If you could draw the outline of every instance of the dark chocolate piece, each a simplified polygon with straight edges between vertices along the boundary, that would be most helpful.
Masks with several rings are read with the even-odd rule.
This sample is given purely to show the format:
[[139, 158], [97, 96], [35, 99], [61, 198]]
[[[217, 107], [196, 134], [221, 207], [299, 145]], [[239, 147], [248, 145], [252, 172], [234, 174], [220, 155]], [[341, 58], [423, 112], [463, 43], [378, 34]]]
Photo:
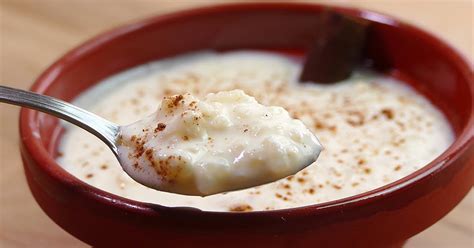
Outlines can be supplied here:
[[362, 52], [364, 48], [369, 22], [359, 18], [348, 16], [328, 10], [321, 14], [320, 24], [314, 41], [308, 52], [300, 78], [301, 83], [309, 81], [320, 83], [330, 83], [340, 81], [348, 78], [353, 70], [357, 65], [361, 58]]

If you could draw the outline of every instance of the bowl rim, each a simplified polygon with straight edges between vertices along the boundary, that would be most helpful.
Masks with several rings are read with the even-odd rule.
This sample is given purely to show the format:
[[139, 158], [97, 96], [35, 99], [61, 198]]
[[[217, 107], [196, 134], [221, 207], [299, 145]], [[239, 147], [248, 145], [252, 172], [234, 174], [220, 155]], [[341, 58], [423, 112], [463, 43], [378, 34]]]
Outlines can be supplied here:
[[[429, 163], [416, 171], [394, 182], [363, 193], [331, 201], [293, 208], [285, 209], [245, 212], [225, 212], [201, 210], [190, 207], [168, 207], [157, 204], [137, 201], [116, 195], [97, 188], [82, 181], [70, 174], [59, 165], [41, 142], [37, 122], [38, 111], [22, 108], [20, 112], [20, 137], [25, 149], [40, 168], [55, 180], [64, 186], [82, 188], [77, 193], [103, 204], [112, 206], [125, 211], [148, 215], [156, 215], [165, 211], [186, 211], [191, 214], [203, 216], [216, 215], [230, 215], [239, 216], [246, 215], [274, 217], [284, 215], [302, 216], [320, 214], [329, 212], [346, 210], [370, 203], [393, 194], [407, 189], [416, 182], [438, 173], [447, 167], [474, 142], [474, 113], [471, 113], [467, 124], [453, 142], [444, 152]], [[314, 10], [327, 7], [329, 5], [309, 3], [234, 3], [230, 4], [220, 4], [182, 10], [151, 17], [122, 25], [93, 37], [68, 52], [47, 68], [35, 81], [30, 89], [35, 92], [44, 93], [61, 73], [62, 69], [75, 62], [76, 59], [110, 41], [121, 36], [155, 23], [164, 23], [192, 17], [196, 15], [226, 11], [273, 10]], [[473, 73], [468, 61], [455, 49], [439, 38], [423, 30], [385, 14], [379, 12], [363, 9], [330, 5], [329, 7], [337, 11], [354, 15], [373, 21], [409, 30], [426, 39], [433, 45], [442, 50], [452, 58], [456, 67], [463, 68], [463, 74], [470, 75], [471, 79], [469, 86], [471, 96], [474, 96], [474, 82], [471, 77]], [[471, 102], [471, 108], [474, 107], [474, 97]]]

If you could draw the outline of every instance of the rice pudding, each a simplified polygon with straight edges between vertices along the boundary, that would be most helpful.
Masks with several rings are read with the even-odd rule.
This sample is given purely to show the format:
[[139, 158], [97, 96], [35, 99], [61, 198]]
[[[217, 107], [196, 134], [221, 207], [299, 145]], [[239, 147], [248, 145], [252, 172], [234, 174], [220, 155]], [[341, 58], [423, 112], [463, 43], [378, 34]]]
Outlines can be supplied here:
[[421, 168], [442, 153], [454, 140], [453, 132], [444, 116], [425, 98], [403, 83], [388, 77], [371, 72], [360, 71], [347, 80], [336, 84], [324, 85], [296, 82], [302, 66], [297, 59], [273, 53], [242, 51], [238, 52], [190, 54], [146, 64], [109, 78], [80, 95], [74, 103], [110, 120], [123, 125], [142, 119], [152, 113], [161, 99], [166, 96], [189, 93], [201, 98], [210, 93], [240, 89], [264, 105], [284, 107], [293, 118], [301, 120], [319, 139], [324, 148], [317, 162], [294, 175], [269, 184], [243, 190], [203, 197], [181, 195], [157, 191], [138, 184], [123, 171], [114, 156], [102, 142], [79, 128], [65, 124], [67, 129], [59, 149], [62, 154], [57, 160], [66, 170], [80, 179], [100, 189], [131, 199], [168, 206], [186, 206], [213, 211], [252, 211], [291, 208], [334, 200], [368, 191], [397, 180]]
[[129, 125], [121, 127], [118, 139], [118, 156], [124, 171], [139, 183], [161, 191], [191, 195], [207, 195], [256, 186], [292, 175], [314, 162], [321, 151], [321, 146], [316, 138], [300, 120], [292, 119], [287, 111], [281, 107], [260, 105], [253, 97], [246, 95], [241, 89], [208, 94], [202, 101], [188, 93], [163, 97], [156, 112], [147, 117]]

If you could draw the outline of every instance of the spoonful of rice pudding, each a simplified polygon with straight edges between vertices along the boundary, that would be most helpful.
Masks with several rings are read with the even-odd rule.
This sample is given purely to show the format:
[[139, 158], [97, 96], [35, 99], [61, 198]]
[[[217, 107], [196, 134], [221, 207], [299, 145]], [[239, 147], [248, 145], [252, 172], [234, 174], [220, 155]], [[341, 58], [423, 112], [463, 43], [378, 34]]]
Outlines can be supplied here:
[[247, 95], [241, 90], [226, 91], [208, 94], [202, 101], [189, 94], [171, 96], [163, 98], [156, 112], [146, 118], [126, 126], [120, 126], [78, 107], [54, 98], [26, 91], [0, 86], [0, 101], [26, 107], [45, 112], [72, 123], [95, 135], [108, 145], [118, 159], [125, 172], [137, 182], [157, 190], [188, 195], [208, 195], [256, 186], [274, 181], [296, 173], [314, 162], [317, 158], [322, 148], [317, 138], [300, 120], [291, 118], [287, 111], [281, 107], [260, 105], [253, 97]]

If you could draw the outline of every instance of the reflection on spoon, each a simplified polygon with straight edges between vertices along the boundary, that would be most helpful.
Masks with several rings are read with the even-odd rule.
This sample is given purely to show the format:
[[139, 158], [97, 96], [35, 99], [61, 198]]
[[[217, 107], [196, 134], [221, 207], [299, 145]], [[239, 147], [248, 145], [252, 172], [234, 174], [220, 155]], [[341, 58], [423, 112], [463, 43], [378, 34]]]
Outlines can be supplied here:
[[119, 126], [78, 107], [54, 98], [26, 91], [0, 86], [0, 102], [15, 104], [48, 113], [72, 123], [95, 135], [108, 145], [118, 159], [125, 172], [138, 182], [152, 188], [162, 191], [191, 195], [206, 195], [251, 187], [270, 182], [293, 174], [313, 163], [321, 152], [321, 146], [317, 139], [301, 121], [291, 118], [286, 110], [280, 107], [267, 107], [260, 104], [252, 97], [239, 90], [210, 94], [202, 101], [188, 94], [167, 97], [159, 104], [157, 112], [142, 120], [126, 126]]

